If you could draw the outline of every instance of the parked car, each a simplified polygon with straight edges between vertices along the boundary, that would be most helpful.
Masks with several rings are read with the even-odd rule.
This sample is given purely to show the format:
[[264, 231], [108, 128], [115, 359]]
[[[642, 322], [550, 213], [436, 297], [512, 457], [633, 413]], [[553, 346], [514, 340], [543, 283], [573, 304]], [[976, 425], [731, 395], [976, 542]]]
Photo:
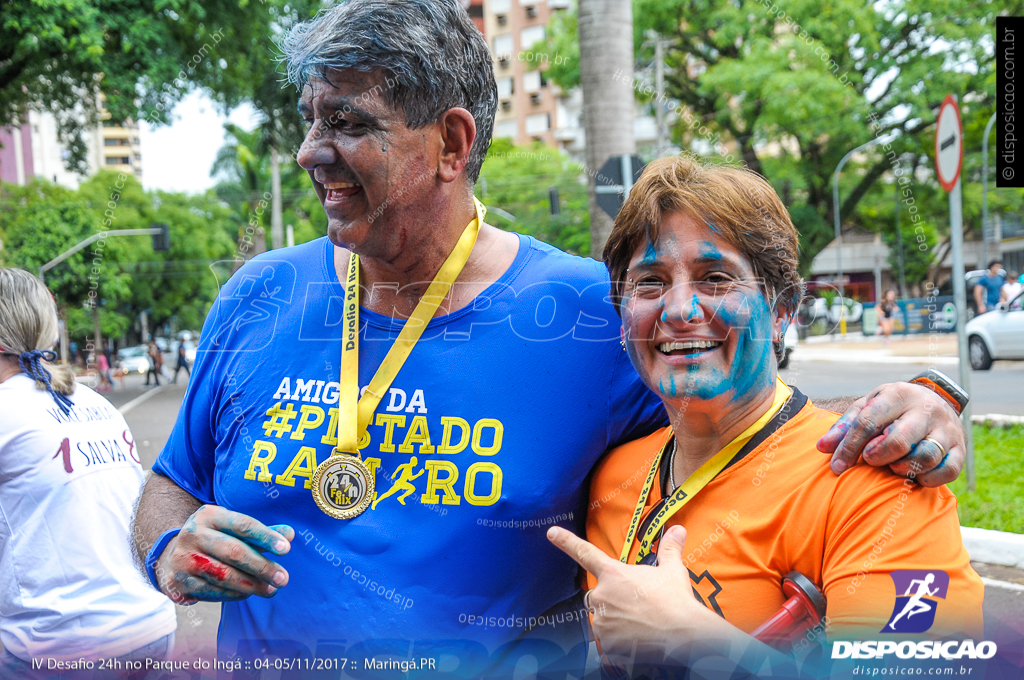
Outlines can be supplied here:
[[148, 354], [148, 348], [145, 344], [118, 350], [117, 355], [117, 370], [124, 375], [136, 372], [140, 374], [144, 374], [149, 370], [150, 366]]
[[976, 316], [967, 323], [965, 328], [968, 339], [969, 359], [971, 366], [974, 370], [989, 370], [994, 360], [1015, 359], [1024, 360], [1024, 310], [1012, 309], [1015, 303], [1019, 303], [1024, 297], [1023, 293], [1007, 303], [1000, 303], [996, 310]]
[[796, 348], [798, 343], [799, 337], [796, 323], [791, 323], [787, 328], [784, 337], [784, 351], [783, 356], [778, 365], [779, 369], [784, 369], [788, 367], [791, 354]]

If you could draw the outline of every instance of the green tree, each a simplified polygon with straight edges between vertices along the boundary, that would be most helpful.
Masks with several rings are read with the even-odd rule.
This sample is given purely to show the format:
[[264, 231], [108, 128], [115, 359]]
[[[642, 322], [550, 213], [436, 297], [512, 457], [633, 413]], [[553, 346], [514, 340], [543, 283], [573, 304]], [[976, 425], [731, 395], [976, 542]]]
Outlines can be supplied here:
[[[245, 226], [258, 224], [260, 230], [264, 229], [271, 216], [266, 211], [256, 214], [260, 201], [266, 203], [273, 194], [272, 157], [273, 135], [264, 125], [248, 131], [229, 123], [225, 125], [227, 136], [226, 144], [219, 150], [210, 174], [221, 179], [215, 187], [216, 195], [235, 210], [233, 216], [237, 224], [237, 237], [240, 247], [246, 235]], [[308, 175], [290, 157], [283, 157], [280, 166], [280, 188], [276, 195], [280, 198], [282, 209], [282, 223], [294, 225], [296, 244], [326, 235], [326, 219], [317, 197], [309, 185]], [[257, 236], [259, 243], [255, 249], [240, 248], [245, 255], [250, 256], [266, 249], [264, 234], [260, 231]]]
[[[488, 222], [507, 230], [528, 234], [569, 252], [586, 256], [590, 250], [590, 225], [586, 183], [581, 182], [581, 168], [562, 152], [539, 143], [527, 146], [516, 146], [506, 139], [495, 139], [492, 143], [481, 171], [481, 178], [476, 187], [476, 195], [486, 206], [500, 209], [514, 216], [514, 222], [492, 210], [487, 217]], [[560, 214], [550, 215], [549, 191], [551, 187], [558, 188]]]
[[262, 4], [238, 0], [39, 0], [32, 2], [3, 2], [0, 17], [0, 127], [25, 120], [26, 109], [49, 110], [57, 119], [59, 137], [70, 153], [66, 161], [69, 168], [84, 174], [87, 169], [84, 133], [98, 123], [97, 103], [101, 92], [112, 122], [143, 118], [166, 123], [172, 104], [197, 85], [233, 92], [227, 85], [246, 82], [248, 61], [234, 58], [253, 53], [253, 46], [266, 42], [267, 13]]
[[[890, 153], [912, 156], [914, 165], [931, 165], [935, 116], [940, 103], [947, 93], [956, 93], [975, 110], [990, 108], [994, 92], [991, 34], [996, 12], [1019, 13], [1024, 5], [1020, 0], [997, 6], [989, 2], [902, 0], [894, 3], [868, 4], [852, 0], [822, 4], [813, 0], [793, 0], [781, 6], [769, 0], [634, 0], [635, 46], [641, 46], [643, 32], [652, 29], [673, 41], [668, 51], [667, 95], [681, 103], [697, 125], [681, 119], [672, 134], [679, 145], [706, 153], [719, 152], [718, 138], [735, 148], [734, 156], [767, 177], [781, 193], [802, 236], [801, 264], [805, 273], [814, 257], [832, 238], [832, 173], [845, 152], [875, 137], [874, 122], [880, 135], [894, 137], [890, 150], [871, 149], [846, 166], [841, 179], [841, 214], [845, 222], [854, 219], [855, 209], [891, 167]], [[548, 73], [565, 88], [575, 84], [571, 67]], [[549, 49], [564, 43], [568, 36], [555, 30], [549, 38]], [[965, 226], [971, 229], [970, 216], [965, 189]], [[937, 211], [934, 225], [948, 231]], [[638, 61], [645, 62], [651, 55], [638, 52]], [[568, 21], [554, 27], [570, 30]]]

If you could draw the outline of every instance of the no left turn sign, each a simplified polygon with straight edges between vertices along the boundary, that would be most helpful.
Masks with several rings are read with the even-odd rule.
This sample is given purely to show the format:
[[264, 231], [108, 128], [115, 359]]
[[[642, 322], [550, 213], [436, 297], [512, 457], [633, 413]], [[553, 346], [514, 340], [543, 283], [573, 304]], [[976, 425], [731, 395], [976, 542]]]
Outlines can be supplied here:
[[959, 177], [961, 171], [963, 152], [963, 144], [961, 120], [956, 100], [952, 95], [947, 95], [940, 107], [936, 128], [935, 153], [937, 173], [940, 184], [948, 192], [952, 191]]

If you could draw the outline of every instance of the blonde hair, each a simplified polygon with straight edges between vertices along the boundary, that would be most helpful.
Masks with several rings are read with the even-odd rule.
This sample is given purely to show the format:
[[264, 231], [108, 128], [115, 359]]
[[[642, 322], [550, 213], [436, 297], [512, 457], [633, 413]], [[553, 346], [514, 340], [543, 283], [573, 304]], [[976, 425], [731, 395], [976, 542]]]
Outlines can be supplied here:
[[[48, 350], [55, 344], [59, 335], [58, 319], [56, 305], [48, 289], [39, 279], [24, 270], [7, 268], [0, 268], [0, 353], [11, 356], [16, 362], [20, 354], [38, 349]], [[73, 394], [76, 387], [75, 379], [70, 367], [55, 365], [44, 361], [43, 365], [51, 374], [51, 385], [54, 391], [65, 396]], [[45, 383], [36, 379], [38, 389], [46, 389]]]

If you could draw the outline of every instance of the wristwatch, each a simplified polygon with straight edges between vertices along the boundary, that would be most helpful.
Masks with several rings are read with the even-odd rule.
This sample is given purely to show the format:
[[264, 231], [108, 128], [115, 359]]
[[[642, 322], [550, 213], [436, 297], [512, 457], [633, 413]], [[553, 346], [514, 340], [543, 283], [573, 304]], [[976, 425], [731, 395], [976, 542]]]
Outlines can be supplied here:
[[969, 401], [969, 394], [949, 377], [935, 369], [930, 369], [909, 381], [909, 382], [922, 385], [930, 389], [946, 401], [956, 411], [958, 415], [962, 413]]

